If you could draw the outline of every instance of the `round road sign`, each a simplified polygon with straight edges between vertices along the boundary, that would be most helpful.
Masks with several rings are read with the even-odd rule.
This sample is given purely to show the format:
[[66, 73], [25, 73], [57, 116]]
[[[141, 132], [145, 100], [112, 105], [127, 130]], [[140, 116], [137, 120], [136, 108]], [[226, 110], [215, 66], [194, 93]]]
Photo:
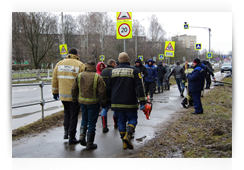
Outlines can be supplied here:
[[128, 24], [124, 23], [120, 25], [118, 29], [118, 31], [120, 35], [120, 36], [125, 37], [129, 35], [131, 31], [130, 28], [130, 26]]

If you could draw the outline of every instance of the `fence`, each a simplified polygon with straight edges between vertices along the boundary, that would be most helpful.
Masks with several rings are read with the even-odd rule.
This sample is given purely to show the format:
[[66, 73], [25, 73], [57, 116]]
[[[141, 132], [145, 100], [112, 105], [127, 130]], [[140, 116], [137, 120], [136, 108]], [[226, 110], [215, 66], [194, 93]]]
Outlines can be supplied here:
[[42, 108], [42, 120], [44, 120], [44, 107], [45, 103], [55, 102], [57, 100], [51, 100], [45, 101], [43, 98], [43, 89], [44, 85], [50, 85], [52, 83], [46, 83], [44, 84], [43, 81], [38, 82], [40, 83], [26, 84], [12, 84], [12, 87], [25, 86], [35, 86], [39, 85], [39, 86], [41, 89], [41, 98], [40, 102], [32, 103], [23, 105], [13, 106], [12, 105], [12, 109], [23, 107], [32, 106], [32, 105], [36, 105], [40, 104]]
[[47, 79], [51, 78], [52, 76], [53, 70], [46, 69], [42, 70], [38, 69], [34, 69], [32, 70], [24, 70], [26, 71], [19, 70], [21, 71], [16, 71], [12, 70], [12, 80], [18, 80], [18, 81], [22, 79], [27, 79], [29, 81], [31, 79], [35, 79], [40, 80], [42, 78], [47, 77]]

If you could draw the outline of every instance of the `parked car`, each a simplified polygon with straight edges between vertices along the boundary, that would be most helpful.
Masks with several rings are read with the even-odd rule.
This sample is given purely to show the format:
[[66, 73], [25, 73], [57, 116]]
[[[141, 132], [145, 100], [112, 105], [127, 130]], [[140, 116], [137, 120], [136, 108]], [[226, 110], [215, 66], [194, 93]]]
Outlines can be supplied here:
[[214, 69], [216, 69], [220, 67], [220, 64], [219, 63], [215, 63], [213, 66]]
[[221, 73], [223, 73], [225, 71], [230, 71], [232, 74], [232, 63], [224, 63], [221, 68]]

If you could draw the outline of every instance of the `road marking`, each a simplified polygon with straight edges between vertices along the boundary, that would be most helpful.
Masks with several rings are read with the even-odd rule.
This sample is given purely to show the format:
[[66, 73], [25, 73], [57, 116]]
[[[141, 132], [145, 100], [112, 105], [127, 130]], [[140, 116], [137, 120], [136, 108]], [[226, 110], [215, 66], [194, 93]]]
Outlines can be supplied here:
[[21, 92], [34, 91], [38, 89], [36, 88], [31, 88], [33, 89], [26, 88], [24, 89], [11, 90], [13, 91], [11, 92]]

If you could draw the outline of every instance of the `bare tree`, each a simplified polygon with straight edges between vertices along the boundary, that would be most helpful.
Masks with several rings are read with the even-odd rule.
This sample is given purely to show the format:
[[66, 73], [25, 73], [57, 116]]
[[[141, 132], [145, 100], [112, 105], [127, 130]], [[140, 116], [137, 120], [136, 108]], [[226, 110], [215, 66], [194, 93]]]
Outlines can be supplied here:
[[29, 51], [30, 52], [33, 59], [35, 69], [36, 68], [38, 68], [40, 63], [45, 56], [46, 56], [48, 51], [54, 46], [54, 44], [58, 42], [57, 27], [57, 16], [56, 16], [51, 13], [33, 12], [29, 12], [31, 13], [18, 13], [18, 21], [20, 28], [20, 36], [18, 37], [13, 37], [19, 40], [22, 44], [24, 46], [26, 46]]
[[149, 31], [149, 35], [152, 42], [161, 41], [165, 40], [164, 39], [165, 31], [164, 31], [162, 26], [158, 21], [158, 19], [154, 13], [151, 17], [150, 22]]
[[158, 55], [157, 50], [158, 52], [161, 48], [159, 41], [160, 42], [164, 42], [164, 38], [165, 32], [163, 29], [162, 25], [158, 22], [158, 19], [154, 13], [151, 17], [150, 22], [149, 31], [148, 29], [149, 33], [149, 38], [151, 41], [152, 42], [151, 47], [151, 57], [156, 56]]
[[64, 15], [64, 32], [65, 40], [65, 44], [67, 44], [68, 49], [73, 47], [78, 48], [78, 45], [77, 44], [75, 35], [77, 34], [77, 22], [73, 16], [69, 14], [67, 15], [68, 14]]
[[92, 59], [96, 61], [97, 63], [99, 60], [99, 56], [103, 53], [104, 56], [105, 54], [105, 58], [109, 57], [108, 51], [111, 51], [111, 43], [110, 45], [111, 39], [111, 35], [115, 35], [115, 22], [113, 22], [106, 12], [91, 12], [84, 14], [80, 15], [77, 17], [78, 25], [78, 34], [79, 32], [81, 43], [80, 41], [81, 50], [85, 60]]
[[12, 57], [15, 61], [21, 65], [21, 62], [25, 61], [24, 60], [24, 54], [23, 56], [24, 50], [24, 46], [21, 44], [20, 39], [21, 34], [20, 29], [19, 17], [18, 13], [12, 13], [12, 56], [14, 57]]

